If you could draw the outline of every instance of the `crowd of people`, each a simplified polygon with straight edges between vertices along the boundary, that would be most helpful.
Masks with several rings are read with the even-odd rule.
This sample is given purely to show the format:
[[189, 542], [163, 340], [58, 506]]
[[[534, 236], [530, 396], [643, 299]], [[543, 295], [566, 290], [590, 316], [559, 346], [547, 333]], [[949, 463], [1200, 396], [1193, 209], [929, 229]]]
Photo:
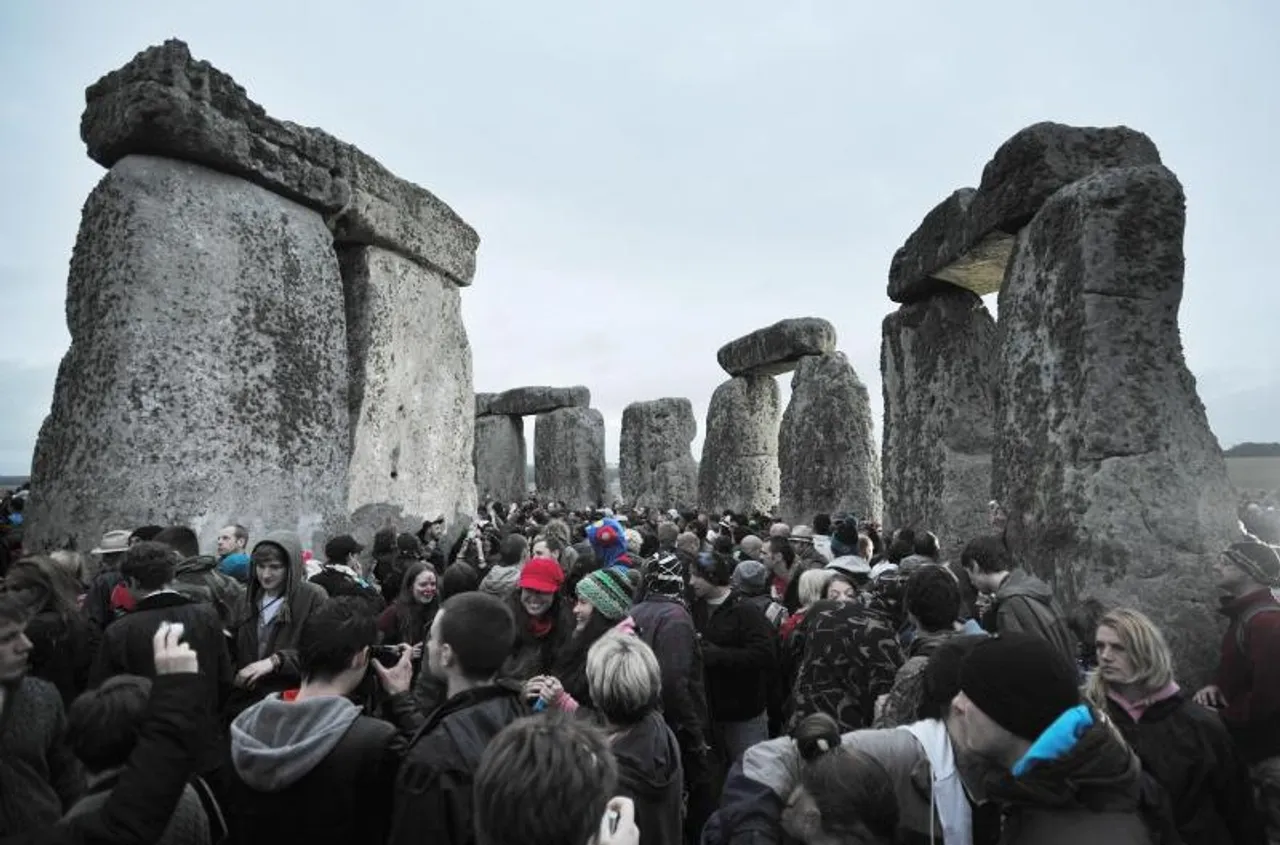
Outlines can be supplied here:
[[108, 531], [91, 551], [25, 548], [22, 491], [0, 502], [0, 843], [430, 843], [434, 845], [767, 845], [794, 841], [814, 845], [1280, 844], [1280, 634], [1280, 553], [1245, 529], [1212, 565], [1227, 626], [1214, 682], [1198, 690], [1182, 690], [1163, 631], [1138, 610], [1084, 601], [1068, 615], [1026, 561], [1014, 561], [997, 528], [948, 557], [932, 532], [904, 528], [888, 533], [852, 514], [815, 514], [810, 525], [789, 525], [768, 516], [629, 508], [571, 510], [550, 502], [486, 503], [456, 541], [442, 518], [419, 526], [386, 526], [365, 543], [349, 534], [329, 538], [315, 555], [290, 531], [253, 536], [240, 525], [225, 525], [209, 550], [187, 526], [134, 526]]

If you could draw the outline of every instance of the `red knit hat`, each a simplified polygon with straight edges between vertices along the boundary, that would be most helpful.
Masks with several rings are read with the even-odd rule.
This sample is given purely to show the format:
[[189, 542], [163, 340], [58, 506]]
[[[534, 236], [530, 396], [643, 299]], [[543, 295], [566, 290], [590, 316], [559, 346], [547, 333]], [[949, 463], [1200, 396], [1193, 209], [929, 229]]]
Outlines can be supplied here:
[[529, 560], [523, 566], [519, 579], [519, 587], [542, 593], [552, 594], [558, 592], [565, 580], [564, 572], [556, 561], [550, 558], [537, 557]]

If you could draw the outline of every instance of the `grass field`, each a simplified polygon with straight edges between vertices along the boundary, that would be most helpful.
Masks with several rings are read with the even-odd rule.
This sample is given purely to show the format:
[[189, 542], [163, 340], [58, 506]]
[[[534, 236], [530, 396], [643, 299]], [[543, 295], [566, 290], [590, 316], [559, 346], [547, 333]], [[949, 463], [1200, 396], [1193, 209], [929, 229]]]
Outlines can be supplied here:
[[1226, 459], [1228, 474], [1235, 487], [1241, 492], [1274, 491], [1280, 490], [1280, 457], [1233, 457]]

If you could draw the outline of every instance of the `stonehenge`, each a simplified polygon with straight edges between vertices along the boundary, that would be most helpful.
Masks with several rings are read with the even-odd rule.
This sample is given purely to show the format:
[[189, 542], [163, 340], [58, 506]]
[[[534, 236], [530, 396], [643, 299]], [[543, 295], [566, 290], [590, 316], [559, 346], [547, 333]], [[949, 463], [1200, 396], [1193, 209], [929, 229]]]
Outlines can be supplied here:
[[[1177, 320], [1183, 281], [1184, 195], [1148, 137], [1128, 128], [1084, 128], [1045, 123], [1020, 131], [998, 149], [976, 189], [960, 189], [934, 208], [891, 260], [888, 296], [902, 305], [882, 323], [882, 362], [885, 415], [883, 469], [888, 527], [917, 526], [956, 533], [953, 542], [971, 539], [986, 523], [986, 499], [993, 496], [1005, 511], [1004, 538], [1015, 560], [1049, 581], [1065, 608], [1089, 598], [1146, 611], [1169, 637], [1183, 679], [1200, 684], [1214, 663], [1217, 637], [1210, 562], [1233, 534], [1235, 505], [1222, 456], [1184, 360]], [[993, 322], [975, 294], [999, 291], [998, 321]]]
[[190, 525], [207, 547], [227, 523], [242, 523], [255, 537], [270, 529], [295, 529], [307, 547], [320, 547], [324, 537], [392, 515], [406, 524], [443, 516], [453, 524], [474, 512], [471, 354], [460, 312], [460, 288], [472, 282], [478, 238], [474, 230], [431, 193], [395, 176], [366, 154], [325, 132], [269, 117], [228, 74], [192, 57], [185, 43], [171, 41], [144, 51], [88, 88], [80, 132], [91, 158], [108, 169], [86, 204], [68, 278], [67, 319], [72, 341], [59, 370], [51, 411], [40, 431], [33, 461], [27, 539], [33, 548], [90, 547], [106, 530], [152, 523]]
[[776, 380], [771, 376], [736, 376], [723, 383], [714, 391], [708, 407], [702, 456], [699, 466], [698, 497], [701, 508], [711, 511], [731, 510], [736, 513], [767, 512], [777, 506], [780, 482], [777, 450], [780, 394]]
[[656, 508], [689, 507], [697, 502], [697, 466], [689, 448], [698, 431], [691, 402], [684, 398], [663, 398], [629, 405], [623, 411], [620, 440], [619, 471], [622, 495], [625, 501], [639, 506]]
[[539, 493], [549, 500], [560, 502], [571, 508], [591, 508], [603, 504], [605, 493], [605, 440], [603, 415], [596, 409], [576, 406], [560, 408], [537, 416], [535, 424], [535, 482]]

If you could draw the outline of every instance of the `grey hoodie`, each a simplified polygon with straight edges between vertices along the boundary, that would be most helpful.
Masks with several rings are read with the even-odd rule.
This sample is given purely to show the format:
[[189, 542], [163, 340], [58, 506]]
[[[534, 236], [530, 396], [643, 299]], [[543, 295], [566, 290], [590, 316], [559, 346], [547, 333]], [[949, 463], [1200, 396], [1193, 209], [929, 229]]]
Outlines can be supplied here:
[[360, 708], [346, 698], [329, 696], [290, 702], [283, 700], [280, 694], [273, 694], [241, 713], [231, 724], [231, 759], [236, 772], [247, 786], [260, 792], [276, 792], [290, 787], [308, 774], [331, 753], [360, 714]]

